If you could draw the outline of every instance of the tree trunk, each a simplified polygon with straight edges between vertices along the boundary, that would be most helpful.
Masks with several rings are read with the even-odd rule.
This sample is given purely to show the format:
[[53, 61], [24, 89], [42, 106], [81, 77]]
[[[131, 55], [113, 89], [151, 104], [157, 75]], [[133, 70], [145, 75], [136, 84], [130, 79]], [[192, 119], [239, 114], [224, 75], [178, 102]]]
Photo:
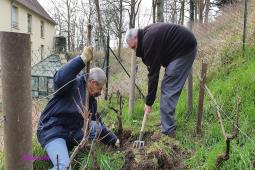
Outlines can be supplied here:
[[[188, 113], [191, 113], [193, 109], [193, 82], [192, 67], [191, 69], [188, 77], [187, 86], [187, 93], [188, 93], [187, 97]], [[189, 31], [190, 30], [192, 30], [192, 28], [194, 20], [194, 1], [192, 0], [190, 0], [190, 20], [188, 24]]]
[[135, 0], [131, 0], [130, 8], [131, 6], [130, 10], [131, 12], [130, 13], [130, 17], [129, 28], [134, 28], [135, 26]]
[[177, 23], [178, 22], [177, 19], [177, 5], [176, 0], [174, 0], [173, 5], [173, 9], [170, 11], [172, 11], [171, 20], [172, 23]]
[[194, 0], [190, 0], [190, 12], [189, 10], [190, 14], [189, 28], [191, 31], [192, 29], [192, 28], [194, 21], [194, 15], [195, 7]]
[[99, 25], [100, 37], [104, 47], [106, 47], [106, 43], [105, 42], [103, 30], [102, 25], [100, 12], [99, 1], [98, 0], [94, 0], [94, 1], [96, 8], [98, 23]]
[[203, 17], [204, 5], [203, 0], [199, 0], [199, 22], [202, 23], [203, 23]]
[[181, 3], [180, 15], [179, 24], [183, 25], [184, 24], [184, 20], [185, 6], [185, 0], [182, 0]]
[[205, 23], [208, 23], [208, 18], [210, 7], [210, 0], [206, 0], [205, 3]]
[[70, 4], [69, 0], [66, 0], [67, 12], [67, 32], [68, 46], [68, 51], [70, 51], [70, 42], [71, 44], [70, 39], [70, 30], [71, 32], [70, 27], [70, 6], [69, 2]]
[[75, 37], [76, 31], [76, 24], [75, 26], [76, 22], [76, 17], [72, 22], [72, 30], [71, 43], [72, 47], [71, 45], [72, 48], [71, 48], [73, 52], [75, 49], [75, 39], [76, 35]]
[[157, 0], [157, 22], [164, 22], [164, 15], [163, 17], [164, 9], [164, 0]]
[[84, 31], [84, 18], [82, 21], [82, 24], [80, 25], [81, 29], [80, 27], [81, 38], [80, 47], [79, 47], [81, 51], [83, 49], [84, 45], [84, 33], [83, 35]]
[[157, 0], [152, 0], [152, 13], [153, 23], [157, 22], [156, 21], [156, 8]]
[[195, 6], [194, 11], [195, 11], [194, 14], [194, 21], [197, 22], [198, 18], [197, 19], [198, 13], [198, 4], [199, 0], [193, 0], [195, 1], [195, 5], [194, 8]]
[[131, 0], [130, 5], [130, 11], [129, 15], [130, 19], [129, 24], [129, 28], [134, 28], [135, 26], [135, 21], [140, 5], [142, 0]]
[[123, 12], [122, 7], [122, 0], [120, 0], [119, 8], [120, 14], [119, 12], [120, 18], [119, 22], [118, 35], [118, 41], [119, 39], [118, 44], [118, 58], [120, 59], [121, 58], [120, 54], [121, 55], [122, 39], [122, 10]]

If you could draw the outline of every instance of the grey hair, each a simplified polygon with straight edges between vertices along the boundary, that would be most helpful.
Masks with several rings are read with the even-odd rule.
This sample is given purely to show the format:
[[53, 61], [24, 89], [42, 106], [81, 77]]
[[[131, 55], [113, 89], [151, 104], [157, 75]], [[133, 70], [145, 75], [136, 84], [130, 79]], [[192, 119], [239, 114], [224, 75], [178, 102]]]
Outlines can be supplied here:
[[128, 40], [129, 41], [131, 37], [137, 36], [138, 32], [138, 29], [134, 28], [127, 30], [125, 38], [125, 39], [128, 44]]
[[99, 83], [104, 84], [106, 81], [106, 76], [105, 72], [100, 68], [96, 67], [91, 69], [90, 70], [89, 76], [88, 80], [94, 80]]

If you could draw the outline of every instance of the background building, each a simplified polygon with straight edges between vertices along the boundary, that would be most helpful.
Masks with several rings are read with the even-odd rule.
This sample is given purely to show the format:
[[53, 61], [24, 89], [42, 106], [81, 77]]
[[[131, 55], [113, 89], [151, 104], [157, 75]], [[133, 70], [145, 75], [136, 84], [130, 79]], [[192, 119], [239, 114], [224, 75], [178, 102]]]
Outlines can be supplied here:
[[56, 23], [43, 8], [38, 2], [37, 0], [0, 0], [0, 31], [16, 32], [23, 33], [28, 33], [31, 35], [32, 65], [36, 64], [46, 57], [51, 54], [54, 45], [55, 27]]

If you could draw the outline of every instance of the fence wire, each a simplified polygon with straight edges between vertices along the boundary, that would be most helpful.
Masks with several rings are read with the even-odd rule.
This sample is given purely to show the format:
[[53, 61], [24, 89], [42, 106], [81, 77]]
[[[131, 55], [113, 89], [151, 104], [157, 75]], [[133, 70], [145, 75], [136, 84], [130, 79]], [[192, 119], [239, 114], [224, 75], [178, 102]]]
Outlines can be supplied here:
[[[197, 37], [199, 49], [198, 56], [195, 62], [194, 69], [195, 74], [199, 72], [201, 60], [208, 62], [209, 73], [217, 69], [219, 66], [226, 65], [232, 60], [232, 54], [229, 53], [227, 58], [222, 58], [222, 49], [226, 48], [235, 50], [243, 46], [242, 38], [243, 34], [243, 4], [239, 3], [234, 5], [223, 8], [220, 16], [216, 17], [214, 22], [206, 24], [201, 24], [195, 23], [193, 27], [193, 31]], [[53, 84], [53, 77], [56, 71], [67, 62], [66, 58], [70, 58], [73, 56], [62, 54], [55, 54], [53, 49], [41, 47], [38, 50], [32, 51], [32, 74], [31, 76], [33, 100], [32, 105], [32, 119], [33, 135], [35, 135], [40, 115], [50, 98], [54, 95]], [[124, 72], [122, 67], [111, 51], [109, 61], [109, 87], [108, 94], [116, 93], [119, 90], [123, 95], [128, 96], [129, 88], [129, 76]], [[254, 0], [248, 3], [247, 34], [247, 39], [245, 44], [255, 44], [255, 5], [251, 6]], [[137, 59], [136, 78], [136, 84], [142, 89], [142, 93], [146, 95], [147, 91], [147, 69], [142, 62], [140, 58]], [[118, 55], [118, 51], [114, 50], [115, 54], [123, 64], [128, 72], [131, 73], [131, 56], [133, 55], [133, 51], [128, 49], [122, 48], [120, 55]], [[106, 69], [105, 52], [95, 52], [95, 59], [92, 64], [92, 67], [100, 67]], [[3, 150], [4, 143], [3, 138], [3, 128], [5, 120], [4, 112], [0, 118], [0, 149]], [[254, 144], [255, 142], [244, 132], [239, 129], [241, 133], [245, 136]], [[222, 111], [228, 120], [233, 120], [223, 111]], [[160, 76], [160, 81], [162, 78], [164, 73], [162, 69]], [[137, 90], [136, 91], [137, 97], [141, 97]], [[106, 94], [103, 92], [102, 97]], [[160, 85], [158, 91], [160, 91]]]

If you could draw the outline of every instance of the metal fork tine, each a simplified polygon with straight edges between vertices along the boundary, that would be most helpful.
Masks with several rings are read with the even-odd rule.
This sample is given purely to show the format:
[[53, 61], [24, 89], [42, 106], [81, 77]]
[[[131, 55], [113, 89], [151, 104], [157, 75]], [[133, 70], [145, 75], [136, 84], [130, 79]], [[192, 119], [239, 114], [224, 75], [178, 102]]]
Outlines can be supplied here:
[[134, 144], [134, 148], [137, 148], [137, 142], [135, 140]]
[[141, 142], [141, 147], [144, 147], [144, 142], [145, 141]]
[[140, 141], [138, 140], [134, 142], [133, 145], [134, 148], [140, 148], [145, 146], [145, 142], [144, 141]]
[[140, 148], [145, 146], [145, 144], [143, 140], [142, 142], [143, 136], [144, 128], [146, 120], [147, 115], [147, 111], [146, 113], [145, 111], [142, 123], [142, 126], [140, 132], [139, 139], [135, 141], [134, 140], [134, 145], [132, 145], [136, 148]]

